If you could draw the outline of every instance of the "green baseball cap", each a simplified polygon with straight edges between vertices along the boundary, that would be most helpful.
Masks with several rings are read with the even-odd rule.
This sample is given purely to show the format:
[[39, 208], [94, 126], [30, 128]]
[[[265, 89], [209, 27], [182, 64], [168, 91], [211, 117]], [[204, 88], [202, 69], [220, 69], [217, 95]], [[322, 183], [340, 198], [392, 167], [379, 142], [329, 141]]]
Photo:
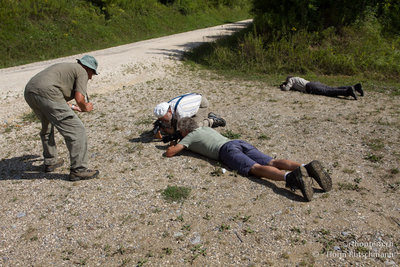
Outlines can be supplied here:
[[98, 64], [96, 59], [92, 56], [88, 55], [84, 55], [81, 59], [77, 59], [78, 62], [87, 67], [88, 67], [93, 70], [96, 75], [98, 75], [97, 68]]

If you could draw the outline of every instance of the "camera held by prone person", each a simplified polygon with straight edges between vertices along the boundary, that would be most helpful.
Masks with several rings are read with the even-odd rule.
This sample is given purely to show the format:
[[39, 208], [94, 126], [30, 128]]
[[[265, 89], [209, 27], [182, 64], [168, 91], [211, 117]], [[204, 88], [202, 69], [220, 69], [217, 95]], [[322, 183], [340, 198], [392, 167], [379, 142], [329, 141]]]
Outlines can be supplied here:
[[158, 119], [153, 124], [153, 128], [151, 132], [155, 138], [160, 139], [165, 143], [167, 143], [173, 141], [177, 142], [182, 139], [182, 137], [179, 131], [175, 131], [175, 129], [170, 125]]

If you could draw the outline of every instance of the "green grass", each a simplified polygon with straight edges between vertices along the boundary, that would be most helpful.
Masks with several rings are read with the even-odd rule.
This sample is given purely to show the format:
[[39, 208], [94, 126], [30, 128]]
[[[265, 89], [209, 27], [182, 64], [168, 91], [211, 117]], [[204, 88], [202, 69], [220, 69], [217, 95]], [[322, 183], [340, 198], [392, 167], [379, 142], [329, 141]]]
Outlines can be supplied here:
[[23, 122], [32, 122], [39, 123], [40, 121], [39, 119], [33, 111], [30, 112], [22, 115], [22, 118], [21, 118]]
[[164, 199], [170, 202], [182, 202], [186, 199], [187, 199], [191, 191], [191, 189], [186, 187], [173, 186], [168, 186], [162, 193], [162, 197], [163, 195]]
[[397, 79], [400, 75], [400, 35], [384, 38], [380, 32], [380, 25], [374, 20], [363, 22], [344, 28], [338, 34], [332, 27], [320, 32], [307, 32], [301, 31], [294, 34], [290, 38], [267, 42], [264, 37], [256, 32], [254, 25], [230, 37], [219, 40], [213, 43], [204, 44], [185, 54], [186, 60], [191, 63], [199, 64], [204, 67], [218, 71], [227, 76], [240, 76], [245, 79], [267, 80], [270, 85], [277, 87], [288, 75], [301, 76], [309, 80], [322, 82], [332, 86], [352, 85], [361, 82], [366, 91], [375, 91], [392, 94], [396, 96], [400, 95], [400, 83]]
[[238, 139], [242, 136], [241, 135], [240, 133], [234, 133], [234, 132], [230, 130], [226, 130], [226, 131], [222, 133], [220, 133], [224, 136], [230, 139]]
[[[173, 5], [165, 5], [156, 0], [137, 0], [133, 1], [117, 0], [110, 1], [74, 0], [20, 0], [18, 1], [0, 1], [0, 68], [18, 65], [91, 51], [185, 31], [217, 25], [249, 18], [249, 0], [242, 0], [233, 5], [222, 4], [218, 5], [198, 0], [183, 1]], [[91, 4], [94, 2], [101, 3], [102, 7]]]

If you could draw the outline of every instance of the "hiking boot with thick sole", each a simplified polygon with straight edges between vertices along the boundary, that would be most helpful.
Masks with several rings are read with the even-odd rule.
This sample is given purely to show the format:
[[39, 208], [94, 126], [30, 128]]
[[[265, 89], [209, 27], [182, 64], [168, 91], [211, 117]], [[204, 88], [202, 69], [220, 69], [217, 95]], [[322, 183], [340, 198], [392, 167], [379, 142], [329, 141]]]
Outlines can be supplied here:
[[96, 170], [84, 169], [86, 170], [78, 171], [71, 171], [69, 177], [69, 181], [74, 181], [87, 180], [95, 178], [98, 176], [99, 172], [100, 171]]
[[359, 96], [364, 96], [364, 91], [363, 91], [361, 83], [358, 83], [354, 85], [354, 87], [355, 91], [359, 93], [361, 95]]
[[62, 166], [63, 166], [64, 162], [64, 160], [62, 159], [58, 159], [56, 163], [52, 165], [44, 165], [45, 169], [45, 172], [52, 172], [56, 169]]
[[354, 98], [354, 100], [357, 100], [357, 97], [355, 93], [355, 89], [352, 87], [350, 87], [347, 91], [348, 96], [350, 96]]
[[221, 127], [225, 127], [226, 123], [226, 122], [223, 118], [218, 116], [217, 114], [211, 112], [208, 114], [208, 118], [213, 120], [213, 123], [211, 127], [214, 128]]
[[316, 180], [320, 187], [326, 192], [330, 191], [332, 188], [332, 181], [330, 176], [324, 169], [321, 163], [317, 160], [314, 160], [304, 166], [306, 169], [309, 176]]
[[286, 177], [286, 187], [288, 187], [293, 191], [297, 190], [295, 189], [300, 189], [306, 201], [311, 201], [313, 196], [312, 179], [312, 178], [308, 176], [307, 171], [303, 166], [301, 166], [296, 169], [288, 174]]
[[223, 127], [225, 127], [226, 123], [226, 121], [222, 118], [213, 118], [213, 121], [212, 128]]

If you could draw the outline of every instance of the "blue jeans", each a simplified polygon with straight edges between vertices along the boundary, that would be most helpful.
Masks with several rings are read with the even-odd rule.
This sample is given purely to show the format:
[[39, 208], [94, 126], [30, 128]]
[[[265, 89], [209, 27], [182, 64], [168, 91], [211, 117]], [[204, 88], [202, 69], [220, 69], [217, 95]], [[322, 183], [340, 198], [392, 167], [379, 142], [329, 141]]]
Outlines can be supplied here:
[[349, 96], [349, 90], [351, 90], [351, 86], [347, 86], [333, 87], [328, 86], [319, 82], [310, 82], [306, 84], [306, 92], [311, 94], [322, 95], [333, 97], [340, 96]]
[[233, 140], [226, 143], [221, 147], [219, 151], [219, 155], [220, 161], [228, 167], [233, 170], [237, 170], [240, 174], [244, 175], [248, 175], [251, 167], [255, 164], [267, 165], [273, 158], [261, 152], [250, 144], [242, 140]]

